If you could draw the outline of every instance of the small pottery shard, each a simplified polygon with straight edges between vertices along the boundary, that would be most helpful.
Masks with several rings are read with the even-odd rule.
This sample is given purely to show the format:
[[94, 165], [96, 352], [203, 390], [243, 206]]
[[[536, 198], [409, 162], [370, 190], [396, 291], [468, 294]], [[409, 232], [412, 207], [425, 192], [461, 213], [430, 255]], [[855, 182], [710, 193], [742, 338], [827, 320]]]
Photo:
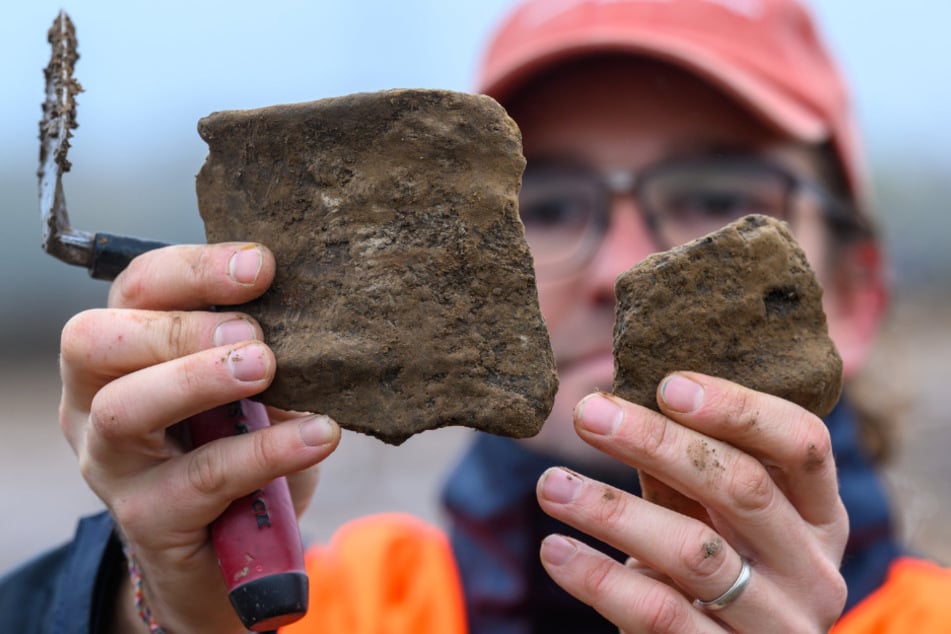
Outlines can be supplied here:
[[692, 370], [729, 379], [750, 388], [780, 396], [824, 417], [838, 401], [842, 386], [842, 362], [828, 334], [821, 302], [822, 290], [786, 224], [767, 216], [749, 215], [712, 234], [666, 252], [652, 255], [616, 279], [617, 311], [614, 338], [615, 372], [614, 392], [621, 397], [657, 410], [656, 389], [663, 377], [675, 370]]
[[397, 445], [418, 431], [459, 424], [501, 435], [524, 437], [537, 433], [551, 409], [557, 382], [547, 331], [539, 310], [532, 262], [517, 211], [517, 195], [524, 163], [519, 130], [499, 105], [488, 97], [443, 91], [393, 90], [255, 110], [215, 113], [199, 121], [199, 132], [211, 150], [197, 178], [198, 202], [209, 242], [256, 240], [275, 252], [278, 274], [265, 296], [241, 308], [259, 320], [277, 359], [276, 379], [260, 400], [276, 407], [328, 414], [345, 427]]

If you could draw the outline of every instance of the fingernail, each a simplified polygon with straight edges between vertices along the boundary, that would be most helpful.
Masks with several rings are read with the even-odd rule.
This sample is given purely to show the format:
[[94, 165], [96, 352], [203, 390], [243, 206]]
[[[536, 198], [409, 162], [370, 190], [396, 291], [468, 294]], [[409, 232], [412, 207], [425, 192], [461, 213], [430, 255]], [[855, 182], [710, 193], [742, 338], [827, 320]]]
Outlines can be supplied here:
[[299, 425], [299, 430], [300, 436], [305, 445], [314, 447], [324, 445], [329, 443], [336, 437], [336, 426], [327, 416], [321, 415], [303, 420]]
[[265, 376], [268, 369], [269, 360], [263, 346], [258, 344], [252, 344], [230, 351], [227, 358], [227, 362], [232, 375], [238, 380], [247, 382], [260, 380]]
[[553, 565], [559, 566], [565, 564], [578, 551], [575, 543], [560, 535], [548, 535], [542, 542], [540, 555], [543, 560]]
[[581, 477], [562, 468], [551, 468], [542, 476], [541, 493], [544, 498], [550, 501], [561, 504], [565, 504], [574, 499], [582, 484]]
[[259, 273], [263, 265], [263, 256], [260, 249], [254, 245], [249, 245], [233, 253], [229, 262], [229, 274], [232, 279], [241, 284], [253, 284], [257, 279]]
[[214, 331], [213, 340], [215, 346], [221, 346], [256, 339], [256, 333], [254, 328], [251, 323], [244, 319], [239, 318], [226, 321], [218, 325]]
[[578, 405], [578, 416], [582, 427], [593, 433], [601, 435], [611, 435], [623, 418], [623, 413], [618, 404], [608, 397], [597, 393], [588, 396]]
[[678, 412], [687, 413], [695, 411], [703, 404], [704, 390], [701, 385], [678, 374], [674, 374], [665, 379], [661, 387], [661, 397], [669, 409]]

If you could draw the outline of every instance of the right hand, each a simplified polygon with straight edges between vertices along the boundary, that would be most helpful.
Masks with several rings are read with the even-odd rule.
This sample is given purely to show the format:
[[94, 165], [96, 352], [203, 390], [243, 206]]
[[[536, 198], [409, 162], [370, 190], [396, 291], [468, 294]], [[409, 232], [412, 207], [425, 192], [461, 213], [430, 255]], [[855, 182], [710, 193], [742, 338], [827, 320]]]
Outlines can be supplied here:
[[[848, 590], [839, 568], [848, 537], [848, 516], [840, 495], [830, 433], [822, 420], [795, 404], [721, 379], [693, 372], [679, 372], [666, 378], [657, 392], [661, 413], [599, 392], [584, 399], [575, 411], [575, 427], [581, 439], [641, 473], [643, 498], [557, 467], [544, 472], [538, 486], [539, 504], [546, 513], [629, 555], [627, 566], [576, 540], [557, 535], [542, 541], [542, 565], [560, 586], [597, 610], [624, 632], [786, 633], [791, 632], [827, 632], [841, 614]], [[749, 567], [748, 587], [723, 610], [714, 612], [693, 601], [721, 596], [739, 577], [745, 561]]]
[[[271, 411], [272, 427], [252, 433], [220, 439], [186, 453], [175, 439], [175, 424], [200, 412], [262, 392], [274, 378], [275, 358], [263, 341], [260, 326], [250, 317], [234, 312], [210, 312], [206, 307], [241, 304], [261, 295], [272, 282], [275, 266], [272, 254], [261, 245], [231, 244], [168, 247], [141, 255], [113, 282], [107, 308], [82, 312], [64, 326], [61, 343], [62, 394], [59, 424], [78, 458], [83, 477], [112, 513], [123, 537], [136, 556], [143, 571], [146, 599], [157, 621], [169, 632], [245, 632], [228, 601], [227, 593], [209, 537], [208, 525], [234, 500], [250, 493], [277, 477], [287, 475], [298, 516], [304, 511], [316, 484], [316, 465], [337, 448], [340, 430], [328, 417]], [[124, 622], [134, 607], [125, 597], [117, 603], [117, 617]]]

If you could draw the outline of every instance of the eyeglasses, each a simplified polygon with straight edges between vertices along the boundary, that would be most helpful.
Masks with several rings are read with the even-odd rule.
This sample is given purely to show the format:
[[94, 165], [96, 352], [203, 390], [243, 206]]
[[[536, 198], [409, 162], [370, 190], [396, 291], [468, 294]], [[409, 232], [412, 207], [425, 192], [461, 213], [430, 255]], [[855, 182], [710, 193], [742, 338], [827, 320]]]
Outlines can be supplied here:
[[799, 178], [765, 159], [746, 156], [711, 156], [659, 163], [639, 172], [623, 170], [603, 173], [581, 165], [530, 161], [524, 173], [519, 198], [520, 213], [538, 274], [546, 276], [563, 276], [577, 272], [592, 260], [608, 231], [613, 197], [627, 193], [633, 196], [657, 248], [668, 249], [704, 235], [748, 214], [757, 213], [773, 216], [793, 224], [804, 205], [813, 205], [825, 217], [841, 222], [855, 222], [857, 214], [835, 199], [816, 183]]

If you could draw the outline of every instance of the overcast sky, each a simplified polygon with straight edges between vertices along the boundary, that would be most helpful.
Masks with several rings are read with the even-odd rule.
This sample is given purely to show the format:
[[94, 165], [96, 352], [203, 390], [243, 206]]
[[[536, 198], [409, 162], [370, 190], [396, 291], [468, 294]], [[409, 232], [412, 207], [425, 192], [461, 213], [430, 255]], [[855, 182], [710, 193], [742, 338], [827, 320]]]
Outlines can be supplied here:
[[[509, 5], [511, 0], [301, 0], [118, 2], [94, 1], [4, 0], [0, 18], [0, 135], [5, 160], [23, 156], [35, 163], [36, 125], [43, 88], [42, 68], [50, 55], [44, 33], [61, 7], [70, 12], [78, 30], [81, 58], [75, 73], [86, 89], [79, 106], [80, 131], [75, 150], [105, 163], [140, 161], [153, 154], [204, 152], [193, 125], [212, 110], [254, 107], [392, 87], [469, 89], [484, 36]], [[872, 152], [903, 150], [951, 155], [951, 128], [946, 121], [951, 101], [951, 39], [947, 35], [951, 4], [942, 0], [817, 0], [815, 6], [828, 39], [853, 82], [861, 123]]]

